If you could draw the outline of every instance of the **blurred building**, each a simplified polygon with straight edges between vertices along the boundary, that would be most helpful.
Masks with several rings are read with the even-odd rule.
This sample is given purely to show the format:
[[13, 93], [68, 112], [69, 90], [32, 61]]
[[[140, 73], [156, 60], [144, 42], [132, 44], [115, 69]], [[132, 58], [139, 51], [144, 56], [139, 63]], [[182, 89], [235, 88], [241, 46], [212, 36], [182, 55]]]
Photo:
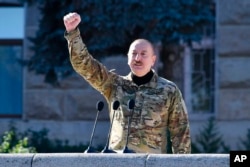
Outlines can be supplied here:
[[[162, 68], [162, 63], [170, 66], [174, 81], [180, 86], [187, 105], [190, 119], [192, 137], [198, 134], [204, 124], [211, 116], [215, 118], [219, 128], [227, 144], [233, 148], [237, 148], [239, 139], [246, 137], [247, 131], [250, 127], [250, 76], [248, 72], [250, 71], [250, 16], [250, 0], [238, 0], [236, 4], [234, 0], [216, 0], [216, 20], [215, 24], [205, 28], [204, 33], [204, 38], [199, 42], [193, 42], [191, 47], [181, 43], [181, 49], [173, 47], [168, 49], [170, 59], [166, 62], [158, 62], [157, 67], [162, 70], [163, 75], [166, 69]], [[90, 137], [96, 112], [95, 105], [98, 100], [104, 100], [100, 93], [95, 90], [77, 74], [75, 74], [66, 79], [61, 81], [61, 88], [56, 88], [44, 83], [44, 76], [35, 74], [20, 66], [18, 59], [26, 59], [32, 56], [33, 52], [30, 48], [31, 44], [28, 38], [34, 37], [38, 29], [39, 14], [36, 6], [26, 7], [20, 6], [19, 0], [0, 0], [0, 116], [0, 134], [9, 129], [10, 124], [16, 126], [20, 131], [24, 131], [28, 129], [37, 130], [44, 128], [49, 129], [49, 138], [54, 139], [69, 140], [70, 144], [87, 143]], [[105, 106], [104, 111], [100, 113], [99, 121], [97, 126], [94, 143], [104, 145], [106, 141], [109, 125], [107, 106]], [[104, 59], [103, 62], [109, 69], [115, 69], [120, 74], [125, 75], [129, 70], [126, 57], [122, 56], [117, 56]]]

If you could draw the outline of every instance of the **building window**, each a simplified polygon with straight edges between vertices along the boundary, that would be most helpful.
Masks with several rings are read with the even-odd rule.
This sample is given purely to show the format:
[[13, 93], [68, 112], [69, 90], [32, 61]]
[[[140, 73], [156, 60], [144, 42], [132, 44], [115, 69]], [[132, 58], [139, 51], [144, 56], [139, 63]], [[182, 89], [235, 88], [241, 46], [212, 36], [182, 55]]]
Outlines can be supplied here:
[[215, 84], [215, 56], [214, 49], [209, 49], [203, 48], [205, 49], [195, 50], [195, 48], [192, 52], [192, 58], [191, 62], [192, 72], [192, 77], [191, 75], [192, 81], [191, 85], [192, 93], [192, 110], [197, 113], [209, 113], [214, 112], [214, 108]]
[[0, 117], [12, 117], [21, 116], [22, 112], [22, 74], [23, 69], [19, 61], [22, 57], [23, 49], [24, 27], [24, 7], [16, 6], [0, 6], [0, 22], [5, 24], [1, 24], [0, 29], [0, 93]]

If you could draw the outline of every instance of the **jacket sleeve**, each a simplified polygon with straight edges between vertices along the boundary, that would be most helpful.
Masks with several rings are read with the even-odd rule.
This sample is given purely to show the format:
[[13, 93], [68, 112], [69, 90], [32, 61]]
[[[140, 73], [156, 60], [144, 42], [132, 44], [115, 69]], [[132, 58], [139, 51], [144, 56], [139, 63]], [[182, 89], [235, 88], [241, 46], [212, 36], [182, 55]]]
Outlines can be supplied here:
[[187, 111], [186, 106], [181, 94], [180, 89], [176, 88], [172, 98], [172, 103], [169, 112], [169, 125], [168, 125], [170, 133], [170, 137], [172, 144], [172, 152], [175, 154], [179, 154], [183, 153], [186, 154], [191, 153], [191, 144], [190, 129]]
[[83, 42], [81, 37], [79, 29], [78, 28], [68, 33], [66, 31], [65, 34], [65, 38], [67, 39], [70, 58], [71, 63], [75, 71], [78, 73], [97, 90], [101, 92], [106, 97], [110, 95], [112, 79], [115, 74], [108, 71], [105, 66], [92, 57], [88, 51], [86, 46]]

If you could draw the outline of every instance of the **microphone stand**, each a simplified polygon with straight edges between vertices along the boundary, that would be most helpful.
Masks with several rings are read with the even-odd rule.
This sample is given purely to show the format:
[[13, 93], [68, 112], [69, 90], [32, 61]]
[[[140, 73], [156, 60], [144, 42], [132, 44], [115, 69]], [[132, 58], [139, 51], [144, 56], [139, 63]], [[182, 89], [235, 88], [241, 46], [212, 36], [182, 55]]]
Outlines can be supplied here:
[[136, 102], [132, 99], [128, 101], [128, 106], [131, 113], [129, 117], [128, 115], [128, 125], [127, 132], [126, 143], [125, 145], [122, 153], [134, 153], [134, 151], [133, 151], [129, 149], [128, 149], [127, 145], [128, 145], [129, 136], [130, 132], [131, 120], [133, 115], [135, 103]]
[[96, 126], [98, 117], [99, 116], [99, 112], [103, 109], [104, 105], [105, 104], [101, 101], [98, 101], [96, 105], [97, 110], [97, 114], [95, 120], [94, 126], [92, 132], [89, 145], [88, 148], [83, 152], [86, 153], [96, 153], [99, 152], [95, 150], [92, 146], [92, 142], [95, 131]]
[[111, 131], [112, 127], [115, 114], [115, 111], [119, 108], [120, 104], [119, 101], [114, 101], [113, 104], [112, 109], [113, 107], [114, 112], [112, 118], [109, 131], [108, 136], [107, 142], [105, 147], [104, 148], [101, 152], [102, 153], [117, 153], [114, 151], [109, 149], [109, 143]]

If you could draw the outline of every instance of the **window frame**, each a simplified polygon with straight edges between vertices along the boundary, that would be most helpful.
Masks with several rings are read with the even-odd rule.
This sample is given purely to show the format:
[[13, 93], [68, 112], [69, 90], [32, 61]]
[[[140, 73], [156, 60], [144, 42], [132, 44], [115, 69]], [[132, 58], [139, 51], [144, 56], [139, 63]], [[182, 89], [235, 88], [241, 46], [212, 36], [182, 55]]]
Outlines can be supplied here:
[[[23, 49], [24, 49], [23, 45], [25, 36], [22, 38], [1, 38], [0, 36], [0, 46], [20, 46], [21, 48], [21, 58], [23, 58]], [[21, 103], [21, 113], [19, 114], [7, 114], [9, 113], [4, 114], [0, 114], [0, 118], [22, 118], [23, 112], [23, 89], [22, 87], [21, 91], [21, 98], [22, 96]], [[0, 7], [2, 8], [7, 7], [5, 8], [14, 7], [25, 7], [19, 3], [12, 3], [4, 2], [0, 2]], [[21, 88], [22, 86], [23, 87], [23, 71], [22, 69], [21, 71], [22, 77], [21, 75], [22, 81], [21, 80], [22, 84]], [[25, 15], [23, 16], [25, 17]], [[25, 18], [23, 19], [25, 20]]]

